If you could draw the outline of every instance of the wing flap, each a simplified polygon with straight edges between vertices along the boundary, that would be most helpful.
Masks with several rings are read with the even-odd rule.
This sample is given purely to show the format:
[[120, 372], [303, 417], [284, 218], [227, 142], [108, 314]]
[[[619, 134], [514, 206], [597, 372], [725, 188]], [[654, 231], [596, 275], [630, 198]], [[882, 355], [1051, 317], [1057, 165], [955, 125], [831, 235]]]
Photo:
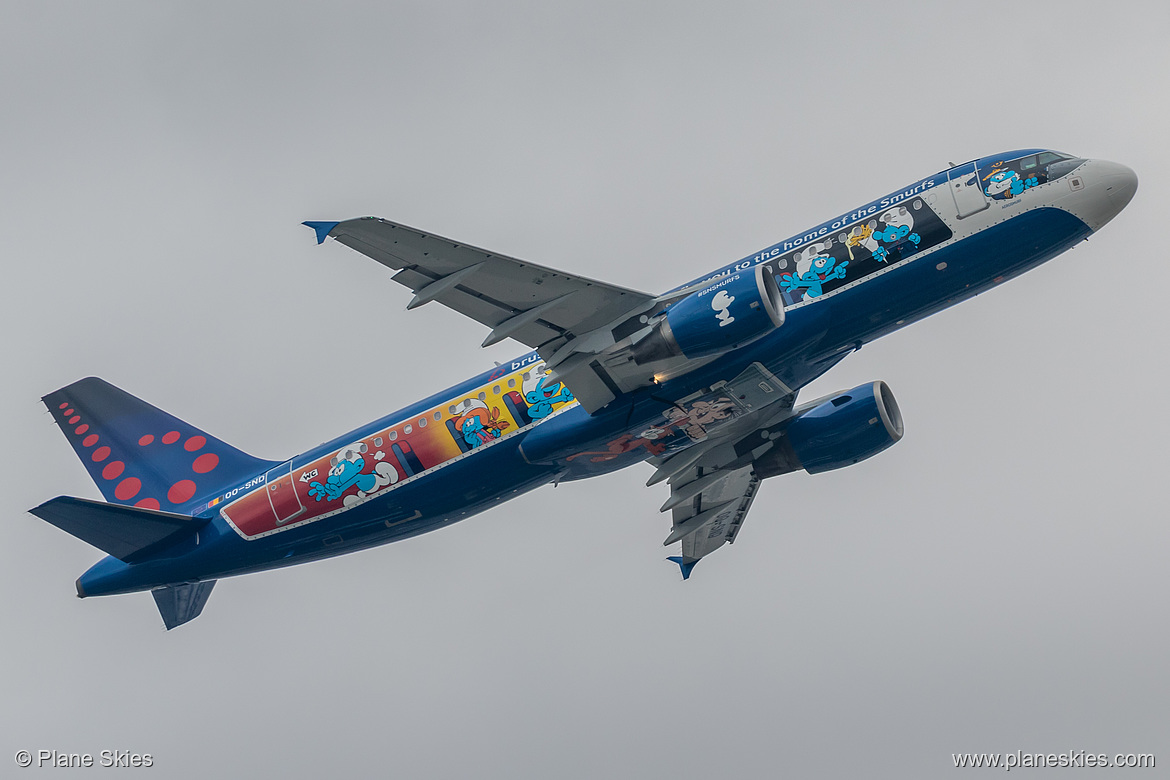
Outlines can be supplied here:
[[570, 274], [487, 251], [379, 218], [364, 218], [339, 222], [328, 233], [336, 240], [399, 272], [393, 278], [416, 292], [450, 277], [474, 269], [426, 300], [435, 300], [492, 328], [535, 307], [561, 299], [557, 304], [543, 311], [538, 321], [516, 331], [511, 337], [534, 348], [547, 342], [553, 336], [568, 332], [580, 334], [606, 325], [626, 312], [652, 302], [655, 296]]
[[[675, 529], [689, 522], [694, 526], [689, 532], [681, 536], [683, 561], [696, 561], [734, 540], [754, 499], [759, 483], [749, 465], [730, 472], [726, 478], [717, 482], [694, 498], [689, 504], [678, 506], [671, 510]], [[693, 523], [701, 518], [700, 524]]]
[[589, 356], [585, 366], [574, 371], [560, 370], [561, 378], [590, 414], [616, 397], [597, 369], [587, 366], [600, 350], [615, 344], [612, 329], [653, 308], [658, 299], [648, 294], [570, 274], [487, 251], [378, 218], [368, 217], [335, 223], [309, 222], [319, 237], [328, 236], [396, 271], [392, 279], [415, 292], [408, 309], [435, 301], [492, 328], [482, 345], [489, 346], [509, 337], [538, 350], [552, 368], [579, 353]]

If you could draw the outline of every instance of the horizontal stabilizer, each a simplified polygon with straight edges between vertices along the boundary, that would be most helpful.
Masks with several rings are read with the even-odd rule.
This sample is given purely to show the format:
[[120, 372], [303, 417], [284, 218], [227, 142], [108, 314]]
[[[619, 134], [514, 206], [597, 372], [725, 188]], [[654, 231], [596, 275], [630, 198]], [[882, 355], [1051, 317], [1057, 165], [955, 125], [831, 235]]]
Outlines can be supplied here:
[[149, 553], [174, 543], [206, 524], [206, 520], [183, 515], [106, 503], [62, 495], [30, 510], [32, 514], [123, 561], [132, 563]]
[[191, 584], [181, 584], [152, 590], [152, 594], [168, 631], [194, 619], [200, 615], [216, 582], [215, 580]]

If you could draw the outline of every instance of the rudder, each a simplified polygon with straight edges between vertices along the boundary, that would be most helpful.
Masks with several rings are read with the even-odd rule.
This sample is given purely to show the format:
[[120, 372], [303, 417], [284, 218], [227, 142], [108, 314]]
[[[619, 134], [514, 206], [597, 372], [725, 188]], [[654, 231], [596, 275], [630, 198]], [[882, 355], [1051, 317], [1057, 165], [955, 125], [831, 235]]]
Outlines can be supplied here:
[[88, 377], [49, 394], [42, 399], [107, 502], [173, 512], [190, 511], [197, 501], [234, 485], [242, 478], [265, 471], [278, 463], [255, 458], [96, 377]]

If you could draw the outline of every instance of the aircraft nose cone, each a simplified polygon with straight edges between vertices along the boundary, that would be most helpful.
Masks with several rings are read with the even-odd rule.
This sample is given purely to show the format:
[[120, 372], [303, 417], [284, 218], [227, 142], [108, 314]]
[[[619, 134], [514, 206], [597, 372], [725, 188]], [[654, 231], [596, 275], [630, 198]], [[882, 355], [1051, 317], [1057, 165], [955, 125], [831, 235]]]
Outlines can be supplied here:
[[1138, 180], [1135, 172], [1126, 166], [1117, 163], [1103, 162], [1102, 177], [1106, 193], [1119, 212], [1131, 201], [1137, 190]]
[[1116, 216], [1133, 198], [1137, 190], [1138, 180], [1134, 171], [1126, 166], [1105, 160], [1089, 160], [1081, 169], [1086, 187], [1081, 196], [1078, 211], [1079, 215], [1094, 232]]

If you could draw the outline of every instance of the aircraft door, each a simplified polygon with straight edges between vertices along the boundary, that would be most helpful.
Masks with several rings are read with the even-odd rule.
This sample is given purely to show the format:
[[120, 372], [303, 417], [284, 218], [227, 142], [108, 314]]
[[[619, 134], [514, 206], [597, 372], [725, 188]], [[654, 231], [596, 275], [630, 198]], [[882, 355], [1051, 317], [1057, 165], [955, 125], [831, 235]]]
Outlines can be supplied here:
[[291, 462], [268, 471], [266, 478], [266, 492], [278, 526], [286, 524], [290, 520], [305, 511], [297, 492], [291, 472]]
[[989, 201], [982, 187], [974, 161], [951, 169], [948, 173], [949, 188], [955, 203], [957, 217], [961, 219], [970, 216], [986, 209], [989, 205]]

